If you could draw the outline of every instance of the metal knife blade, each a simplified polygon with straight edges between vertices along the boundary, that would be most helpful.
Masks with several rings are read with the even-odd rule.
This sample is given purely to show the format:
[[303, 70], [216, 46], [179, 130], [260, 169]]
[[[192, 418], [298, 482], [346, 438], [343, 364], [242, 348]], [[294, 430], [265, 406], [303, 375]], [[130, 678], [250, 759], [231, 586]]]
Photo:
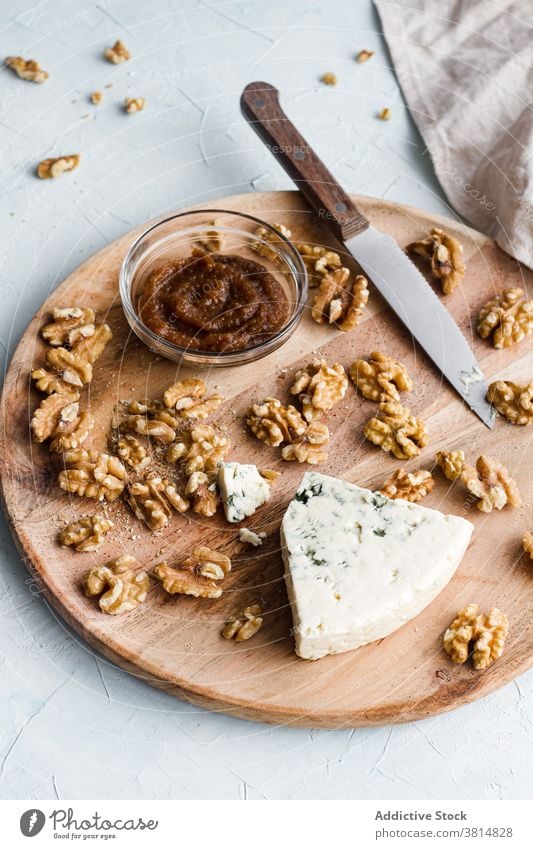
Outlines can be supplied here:
[[411, 260], [400, 248], [393, 238], [370, 227], [344, 242], [346, 249], [354, 258], [405, 326], [465, 402], [487, 427], [492, 428], [495, 414], [493, 409], [486, 399], [487, 386], [480, 368], [468, 343], [450, 314]]

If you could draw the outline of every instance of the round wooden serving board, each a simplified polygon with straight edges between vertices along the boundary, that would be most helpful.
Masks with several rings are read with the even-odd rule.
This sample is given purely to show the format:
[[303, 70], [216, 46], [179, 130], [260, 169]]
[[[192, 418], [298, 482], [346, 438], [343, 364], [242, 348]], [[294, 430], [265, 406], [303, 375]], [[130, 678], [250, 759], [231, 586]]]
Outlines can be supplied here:
[[[94, 649], [147, 682], [198, 705], [255, 720], [308, 726], [349, 727], [415, 720], [462, 705], [497, 689], [533, 664], [533, 635], [531, 625], [533, 566], [521, 548], [522, 534], [531, 524], [531, 429], [515, 427], [500, 418], [490, 432], [448, 387], [373, 289], [363, 323], [348, 335], [315, 323], [307, 313], [293, 338], [279, 350], [257, 363], [200, 374], [227, 399], [214, 420], [229, 429], [234, 447], [230, 458], [283, 471], [272, 500], [244, 524], [269, 536], [258, 550], [238, 542], [238, 529], [226, 523], [221, 512], [209, 520], [175, 514], [166, 530], [155, 535], [139, 523], [120, 500], [105, 509], [117, 524], [98, 553], [80, 554], [58, 546], [55, 535], [65, 520], [96, 511], [96, 503], [64, 494], [58, 487], [47, 449], [30, 440], [29, 419], [39, 397], [30, 386], [29, 371], [42, 361], [45, 348], [38, 331], [53, 306], [89, 305], [111, 324], [115, 336], [97, 365], [87, 401], [98, 422], [93, 445], [104, 448], [113, 404], [123, 398], [159, 397], [166, 386], [190, 372], [154, 355], [131, 334], [123, 316], [118, 293], [118, 269], [134, 234], [129, 234], [101, 251], [62, 282], [27, 328], [11, 362], [3, 394], [2, 485], [5, 508], [22, 555], [54, 608]], [[281, 517], [307, 466], [280, 461], [279, 453], [247, 434], [242, 417], [252, 401], [271, 395], [287, 400], [292, 372], [318, 355], [346, 366], [379, 348], [403, 361], [414, 379], [414, 389], [404, 402], [428, 424], [429, 445], [409, 468], [433, 468], [433, 456], [438, 449], [463, 448], [472, 463], [482, 451], [501, 459], [516, 478], [523, 497], [523, 507], [482, 514], [460, 484], [452, 485], [436, 470], [436, 487], [423, 504], [467, 517], [476, 527], [471, 546], [451, 583], [425, 611], [390, 636], [360, 649], [309, 663], [294, 654], [278, 531]], [[531, 339], [501, 352], [475, 334], [475, 320], [480, 306], [504, 287], [529, 285], [521, 268], [486, 238], [462, 226], [410, 208], [367, 198], [355, 199], [375, 226], [393, 235], [402, 247], [437, 224], [456, 235], [463, 242], [468, 269], [463, 284], [443, 300], [473, 346], [486, 377], [531, 378]], [[200, 543], [230, 554], [234, 569], [224, 582], [224, 595], [216, 601], [168, 596], [155, 584], [144, 604], [124, 616], [107, 616], [81, 592], [81, 579], [88, 568], [126, 552], [134, 554], [146, 569], [163, 559], [173, 563]], [[348, 394], [327, 419], [332, 435], [328, 461], [318, 470], [364, 486], [377, 487], [402, 464], [368, 443], [361, 434], [376, 405], [361, 398], [350, 384]], [[452, 664], [442, 649], [442, 633], [459, 608], [470, 602], [502, 608], [510, 618], [510, 634], [502, 658], [484, 673]], [[295, 191], [234, 196], [208, 205], [245, 212], [289, 226], [295, 239], [332, 244]], [[258, 600], [266, 611], [264, 628], [249, 642], [234, 644], [219, 636], [226, 616]]]

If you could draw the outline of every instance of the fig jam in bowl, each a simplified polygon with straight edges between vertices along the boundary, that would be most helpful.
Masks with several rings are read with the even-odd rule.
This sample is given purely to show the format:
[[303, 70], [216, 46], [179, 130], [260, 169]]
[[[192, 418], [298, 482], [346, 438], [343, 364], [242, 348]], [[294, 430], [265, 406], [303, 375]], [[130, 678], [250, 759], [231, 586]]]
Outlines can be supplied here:
[[307, 276], [304, 262], [290, 240], [273, 226], [252, 216], [223, 210], [208, 209], [181, 213], [156, 223], [139, 236], [130, 248], [120, 268], [120, 294], [126, 318], [132, 330], [150, 349], [173, 361], [213, 367], [244, 364], [264, 357], [282, 345], [292, 334], [301, 320], [307, 297]]

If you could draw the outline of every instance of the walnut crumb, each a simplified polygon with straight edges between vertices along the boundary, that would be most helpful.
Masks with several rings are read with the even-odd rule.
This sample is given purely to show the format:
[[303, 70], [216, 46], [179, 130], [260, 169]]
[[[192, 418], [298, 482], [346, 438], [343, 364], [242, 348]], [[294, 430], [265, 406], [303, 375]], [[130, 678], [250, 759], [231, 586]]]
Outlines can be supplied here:
[[63, 174], [74, 170], [79, 166], [81, 158], [80, 154], [74, 154], [53, 158], [48, 158], [41, 161], [37, 167], [37, 176], [42, 179], [55, 179]]
[[320, 79], [323, 84], [330, 86], [334, 86], [338, 83], [338, 79], [335, 73], [331, 72], [324, 72]]
[[125, 112], [128, 114], [133, 114], [143, 110], [145, 108], [146, 102], [145, 98], [141, 97], [137, 97], [135, 98], [125, 98], [124, 105]]
[[7, 67], [11, 68], [21, 79], [39, 84], [45, 82], [49, 77], [49, 73], [43, 70], [38, 62], [32, 59], [26, 60], [19, 56], [11, 56], [6, 58], [5, 62]]
[[100, 91], [95, 91], [90, 94], [90, 98], [91, 102], [95, 105], [97, 105], [101, 103], [103, 99], [103, 93]]
[[456, 617], [444, 634], [444, 648], [454, 663], [463, 664], [468, 657], [471, 643], [473, 647], [472, 656], [474, 668], [481, 670], [486, 668], [501, 656], [509, 628], [508, 617], [497, 608], [491, 608], [488, 614], [479, 613], [478, 605], [469, 604]]
[[386, 121], [390, 120], [392, 114], [390, 108], [386, 107], [379, 112], [378, 116], [380, 120]]
[[112, 47], [105, 48], [104, 56], [111, 64], [120, 64], [130, 59], [131, 58], [131, 54], [122, 41], [119, 38]]
[[363, 50], [362, 50], [357, 54], [356, 58], [356, 62], [363, 63], [369, 60], [375, 53], [375, 51]]
[[252, 637], [259, 631], [263, 624], [262, 609], [260, 605], [256, 604], [247, 607], [240, 613], [230, 616], [225, 625], [221, 633], [224, 638], [228, 640], [234, 639], [237, 642], [245, 641]]

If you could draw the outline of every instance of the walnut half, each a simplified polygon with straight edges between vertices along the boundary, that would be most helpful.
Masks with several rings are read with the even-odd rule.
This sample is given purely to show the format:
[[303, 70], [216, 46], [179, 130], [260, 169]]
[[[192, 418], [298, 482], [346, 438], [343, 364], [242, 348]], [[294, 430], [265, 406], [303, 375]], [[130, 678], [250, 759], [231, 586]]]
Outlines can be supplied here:
[[399, 391], [411, 391], [413, 386], [412, 382], [404, 365], [390, 356], [378, 351], [373, 351], [368, 360], [356, 359], [350, 369], [350, 376], [353, 382], [364, 398], [375, 401], [380, 401], [384, 395], [396, 401], [400, 400]]
[[277, 447], [285, 442], [289, 444], [305, 433], [307, 425], [299, 411], [292, 405], [285, 406], [277, 399], [268, 396], [261, 404], [254, 404], [248, 413], [246, 421], [248, 426], [258, 439], [273, 447]]
[[424, 423], [398, 402], [387, 399], [380, 402], [378, 414], [369, 420], [364, 429], [364, 435], [371, 442], [381, 447], [384, 452], [391, 453], [398, 459], [405, 460], [420, 454], [421, 449], [427, 444], [427, 433]]
[[124, 555], [102, 566], [93, 568], [87, 574], [84, 581], [84, 592], [89, 597], [99, 596], [99, 608], [106, 613], [116, 615], [131, 611], [145, 601], [149, 587], [149, 579], [145, 571], [137, 571], [139, 565], [135, 558], [129, 555]]
[[60, 532], [58, 538], [61, 545], [74, 547], [77, 552], [89, 552], [96, 551], [102, 544], [107, 533], [114, 527], [114, 523], [100, 514], [92, 516], [86, 516], [81, 518], [77, 521], [67, 524], [64, 529]]
[[117, 40], [112, 47], [105, 48], [104, 56], [111, 64], [120, 64], [130, 59], [132, 55], [121, 40]]
[[494, 508], [500, 511], [507, 503], [511, 506], [518, 506], [522, 503], [516, 482], [512, 477], [506, 467], [499, 461], [486, 455], [482, 455], [477, 459], [475, 468], [465, 463], [461, 472], [461, 479], [471, 493], [480, 499], [476, 506], [483, 512], [489, 512]]
[[79, 166], [81, 158], [80, 154], [71, 154], [53, 158], [48, 158], [40, 162], [37, 167], [37, 176], [41, 179], [54, 179], [66, 173], [74, 170]]
[[290, 390], [291, 394], [298, 395], [302, 406], [303, 416], [307, 422], [311, 422], [323, 413], [332, 409], [346, 394], [348, 383], [345, 371], [342, 365], [338, 363], [328, 366], [325, 360], [316, 360], [297, 372]]
[[165, 562], [158, 564], [154, 569], [153, 574], [161, 583], [165, 591], [170, 594], [180, 594], [206, 598], [219, 598], [222, 594], [222, 589], [218, 584], [231, 570], [231, 561], [227, 556], [206, 547], [198, 547], [179, 567], [171, 567]]
[[470, 604], [460, 612], [444, 634], [444, 649], [455, 663], [464, 663], [468, 657], [470, 645], [473, 645], [472, 657], [474, 668], [480, 670], [485, 669], [501, 656], [509, 628], [508, 617], [497, 608], [491, 608], [489, 612], [479, 614], [477, 605]]
[[125, 496], [126, 500], [136, 517], [142, 521], [152, 530], [159, 530], [167, 526], [173, 510], [180, 513], [186, 512], [190, 506], [189, 501], [181, 496], [174, 485], [169, 480], [159, 477], [149, 477], [141, 482], [136, 482], [129, 485]]
[[477, 331], [482, 338], [487, 339], [492, 335], [493, 346], [498, 349], [505, 348], [520, 341], [533, 332], [533, 300], [527, 300], [523, 289], [516, 287], [503, 290], [498, 296], [486, 303], [480, 312], [477, 327]]
[[44, 71], [38, 62], [31, 59], [26, 61], [23, 57], [17, 56], [11, 56], [6, 58], [5, 62], [6, 66], [12, 69], [21, 79], [39, 84], [45, 82], [49, 76], [48, 72]]
[[409, 472], [402, 468], [395, 472], [383, 485], [380, 490], [382, 494], [391, 499], [402, 499], [412, 502], [418, 502], [428, 494], [433, 489], [434, 481], [430, 471], [421, 469], [415, 472]]
[[96, 451], [86, 451], [82, 449], [68, 450], [64, 456], [66, 468], [59, 473], [59, 485], [65, 491], [89, 498], [111, 502], [117, 499], [123, 491], [127, 478], [126, 470], [120, 460], [113, 455]]
[[329, 442], [330, 435], [328, 427], [325, 424], [318, 421], [313, 421], [307, 427], [301, 437], [282, 448], [281, 455], [284, 460], [289, 461], [295, 460], [300, 463], [307, 463], [312, 465], [316, 465], [323, 462], [327, 459], [327, 451], [325, 450]]
[[438, 228], [433, 228], [427, 238], [409, 244], [406, 250], [417, 254], [425, 259], [430, 263], [432, 276], [441, 281], [444, 294], [451, 294], [464, 276], [466, 268], [464, 262], [462, 245], [454, 238]]
[[312, 319], [318, 323], [326, 323], [334, 324], [342, 331], [346, 332], [356, 327], [359, 322], [368, 301], [368, 283], [365, 277], [361, 275], [357, 275], [352, 283], [348, 282], [350, 274], [348, 269], [341, 268], [325, 275], [320, 285], [319, 290], [314, 300], [311, 313]]
[[508, 381], [497, 381], [490, 384], [487, 393], [487, 399], [501, 415], [505, 417], [510, 423], [524, 426], [533, 423], [533, 380], [526, 384], [521, 384]]
[[437, 452], [435, 456], [436, 463], [441, 469], [444, 475], [448, 480], [453, 481], [460, 477], [465, 461], [465, 453], [461, 450], [454, 450], [447, 452], [445, 451]]

